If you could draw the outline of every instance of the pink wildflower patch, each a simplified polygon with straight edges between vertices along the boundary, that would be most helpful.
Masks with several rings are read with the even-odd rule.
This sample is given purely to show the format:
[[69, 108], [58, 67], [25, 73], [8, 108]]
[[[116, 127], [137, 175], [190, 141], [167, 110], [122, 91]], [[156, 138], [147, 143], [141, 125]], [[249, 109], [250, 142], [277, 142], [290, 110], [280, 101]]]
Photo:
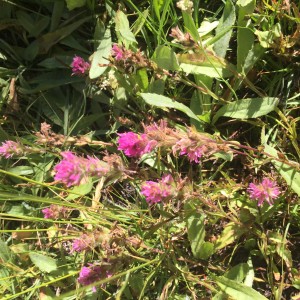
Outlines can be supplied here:
[[8, 159], [14, 156], [19, 156], [23, 154], [23, 148], [21, 144], [13, 141], [8, 140], [10, 141], [3, 142], [1, 147], [0, 148], [0, 156], [2, 156]]
[[147, 203], [150, 205], [161, 202], [173, 194], [174, 190], [173, 186], [171, 185], [174, 181], [171, 175], [164, 175], [161, 180], [157, 182], [151, 181], [147, 181], [142, 185], [141, 190], [141, 194], [143, 194], [146, 198]]
[[82, 57], [76, 56], [73, 59], [71, 66], [72, 66], [72, 74], [77, 75], [81, 75], [85, 73], [89, 70], [90, 66], [90, 63], [86, 62]]
[[259, 184], [250, 183], [248, 189], [249, 195], [250, 193], [250, 198], [254, 200], [258, 200], [258, 206], [262, 205], [264, 201], [267, 201], [269, 205], [273, 205], [274, 204], [273, 199], [275, 199], [279, 196], [280, 192], [280, 190], [275, 181], [273, 181], [268, 178], [263, 178], [262, 182]]
[[144, 134], [140, 135], [132, 132], [126, 132], [128, 133], [123, 133], [119, 134], [118, 144], [119, 144], [118, 150], [120, 150], [124, 151], [125, 155], [129, 156], [130, 157], [138, 157], [144, 154], [149, 152], [153, 149], [155, 145], [150, 143], [148, 139], [146, 134]]

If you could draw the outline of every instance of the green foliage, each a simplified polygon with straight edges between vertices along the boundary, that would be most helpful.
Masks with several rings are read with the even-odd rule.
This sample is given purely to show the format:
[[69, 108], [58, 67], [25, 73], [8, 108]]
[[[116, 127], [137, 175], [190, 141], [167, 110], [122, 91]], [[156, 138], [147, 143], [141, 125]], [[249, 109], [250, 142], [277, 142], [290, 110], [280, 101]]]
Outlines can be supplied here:
[[[299, 201], [300, 191], [298, 130], [299, 120], [299, 10], [293, 2], [244, 0], [232, 1], [163, 1], [159, 0], [125, 1], [64, 0], [3, 1], [0, 13], [0, 103], [1, 115], [0, 142], [12, 140], [21, 144], [22, 154], [6, 157], [0, 150], [0, 206], [1, 228], [0, 251], [0, 293], [3, 299], [229, 299], [292, 299], [299, 294]], [[78, 185], [66, 184], [57, 176], [62, 151], [72, 151], [77, 158], [63, 166], [83, 175]], [[145, 136], [152, 137], [151, 152], [138, 156], [122, 154], [119, 134], [134, 131], [127, 144], [137, 141], [135, 152], [143, 145]], [[101, 267], [94, 282], [80, 283], [78, 278], [83, 266], [92, 268], [90, 264]], [[169, 195], [150, 206], [144, 184], [155, 184], [151, 192]], [[76, 73], [71, 67], [75, 54], [91, 65]], [[273, 188], [258, 185], [265, 177], [278, 185], [279, 197], [272, 197]], [[248, 188], [251, 182], [265, 198], [261, 207]], [[47, 210], [57, 214], [46, 218]], [[76, 243], [85, 250], [76, 251]], [[99, 160], [96, 171], [92, 162]], [[172, 176], [171, 183], [163, 175]]]

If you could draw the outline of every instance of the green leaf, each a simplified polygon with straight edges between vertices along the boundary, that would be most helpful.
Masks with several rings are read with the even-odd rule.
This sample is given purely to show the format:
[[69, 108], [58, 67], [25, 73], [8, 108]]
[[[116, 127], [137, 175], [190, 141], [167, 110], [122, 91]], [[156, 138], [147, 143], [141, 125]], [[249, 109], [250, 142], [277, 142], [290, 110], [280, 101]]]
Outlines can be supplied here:
[[214, 280], [223, 292], [230, 296], [234, 299], [239, 300], [254, 300], [252, 299], [259, 300], [267, 300], [267, 298], [266, 298], [255, 290], [245, 285], [221, 276], [221, 277], [212, 276]]
[[201, 258], [201, 254], [202, 246], [204, 242], [205, 234], [205, 229], [204, 222], [205, 218], [204, 214], [201, 214], [196, 212], [192, 214], [187, 218], [187, 221], [188, 238], [190, 242], [193, 255], [197, 258]]
[[272, 111], [276, 108], [279, 102], [279, 98], [269, 97], [263, 98], [254, 98], [238, 100], [225, 105], [218, 110], [213, 118], [212, 122], [213, 124], [221, 117], [228, 117], [238, 119], [242, 119], [255, 118], [266, 115]]
[[93, 183], [91, 179], [90, 177], [88, 182], [75, 187], [70, 190], [75, 193], [77, 194], [70, 193], [67, 197], [66, 199], [68, 200], [72, 200], [83, 196], [91, 192], [91, 191], [93, 187]]
[[11, 261], [11, 260], [13, 256], [11, 251], [5, 242], [0, 239], [0, 264], [2, 265], [7, 262]]
[[[272, 160], [272, 163], [280, 174], [284, 179], [289, 187], [296, 193], [300, 196], [300, 172], [295, 168], [282, 162], [276, 160]], [[277, 152], [276, 149], [268, 145], [263, 145], [265, 146], [264, 151], [269, 154], [277, 158], [278, 158]]]
[[249, 270], [249, 267], [247, 263], [242, 263], [233, 267], [227, 272], [224, 275], [224, 277], [238, 282], [242, 282], [246, 276]]
[[67, 7], [69, 10], [73, 10], [73, 9], [82, 7], [86, 4], [86, 0], [65, 0], [67, 5]]
[[165, 1], [163, 0], [153, 0], [153, 7], [157, 18], [160, 19], [161, 17], [161, 11]]
[[215, 250], [218, 250], [223, 248], [237, 241], [241, 235], [243, 235], [246, 231], [247, 233], [247, 229], [236, 223], [231, 222], [227, 224], [221, 234], [218, 238], [215, 243]]
[[[224, 58], [229, 45], [230, 38], [232, 33], [232, 28], [234, 24], [236, 19], [235, 8], [231, 0], [227, 0], [224, 9], [223, 14], [216, 30], [216, 35], [221, 35], [221, 37], [214, 45], [214, 50], [217, 56]], [[224, 34], [223, 36], [223, 32], [227, 32]]]
[[185, 72], [189, 74], [200, 74], [205, 75], [209, 77], [216, 78], [221, 78], [228, 77], [232, 76], [235, 69], [235, 67], [220, 57], [218, 57], [212, 53], [207, 51], [202, 51], [198, 53], [189, 54], [191, 53], [178, 54], [177, 57], [180, 64], [180, 68]]
[[33, 174], [33, 168], [30, 166], [19, 166], [11, 168], [8, 171], [12, 173], [17, 175], [24, 176], [28, 175]]
[[171, 48], [166, 46], [161, 45], [156, 48], [152, 57], [152, 60], [157, 64], [159, 68], [162, 68], [168, 70], [175, 71], [179, 69], [177, 58], [174, 52]]
[[42, 54], [47, 53], [52, 46], [56, 44], [60, 41], [65, 38], [83, 24], [91, 19], [91, 16], [84, 18], [64, 27], [57, 29], [56, 31], [47, 33], [39, 38], [38, 40], [39, 44], [39, 49], [40, 49], [39, 53]]
[[142, 98], [144, 99], [147, 104], [163, 108], [173, 108], [183, 112], [184, 113], [190, 117], [200, 122], [199, 118], [186, 106], [183, 104], [173, 100], [165, 96], [149, 93], [141, 93]]
[[121, 10], [117, 11], [115, 19], [116, 27], [115, 29], [118, 37], [119, 42], [124, 44], [126, 48], [133, 44], [137, 44], [137, 42], [134, 35], [131, 30], [129, 24], [127, 17]]
[[100, 67], [99, 64], [106, 65], [109, 63], [108, 58], [109, 57], [111, 53], [112, 43], [111, 36], [111, 32], [109, 28], [107, 28], [105, 32], [104, 36], [97, 49], [94, 53], [92, 57], [91, 67], [89, 72], [89, 76], [92, 80], [98, 77], [104, 73], [108, 66], [104, 66]]
[[54, 259], [48, 256], [35, 252], [31, 252], [30, 251], [29, 256], [32, 262], [35, 266], [39, 268], [40, 271], [44, 272], [49, 273], [53, 271], [57, 270], [57, 261]]

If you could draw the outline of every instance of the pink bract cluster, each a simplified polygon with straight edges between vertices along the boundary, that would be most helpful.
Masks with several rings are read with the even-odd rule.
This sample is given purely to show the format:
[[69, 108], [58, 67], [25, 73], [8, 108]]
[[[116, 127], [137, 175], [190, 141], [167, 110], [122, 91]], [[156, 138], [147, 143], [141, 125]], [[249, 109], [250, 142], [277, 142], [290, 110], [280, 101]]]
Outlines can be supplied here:
[[92, 248], [94, 243], [94, 239], [90, 236], [86, 234], [82, 234], [80, 237], [80, 238], [73, 240], [72, 247], [72, 252], [80, 252], [91, 249]]
[[[101, 266], [93, 264], [89, 264], [89, 267], [83, 266], [79, 274], [78, 282], [84, 286], [89, 285], [101, 280], [101, 279], [108, 278], [112, 276], [109, 272], [105, 271]], [[93, 292], [97, 292], [97, 288], [95, 286], [92, 288]]]
[[23, 154], [24, 150], [23, 146], [20, 143], [12, 141], [9, 140], [2, 143], [2, 145], [0, 148], [0, 156], [2, 156], [6, 158], [11, 158], [14, 156], [19, 156]]
[[67, 217], [68, 209], [65, 207], [52, 204], [50, 207], [46, 208], [43, 209], [42, 212], [44, 214], [44, 218], [47, 219], [63, 219]]
[[152, 150], [155, 146], [155, 141], [153, 141], [149, 140], [146, 134], [142, 134], [140, 135], [132, 132], [129, 132], [125, 133], [119, 134], [118, 144], [119, 144], [118, 150], [120, 150], [124, 151], [125, 155], [129, 156], [130, 157], [139, 157], [146, 153], [151, 152]]
[[72, 68], [72, 74], [75, 75], [82, 75], [86, 73], [90, 68], [90, 63], [86, 62], [82, 57], [76, 56], [73, 59], [71, 66]]
[[124, 50], [119, 45], [115, 44], [114, 44], [112, 48], [112, 56], [117, 60], [123, 60], [124, 58]]
[[208, 156], [214, 153], [222, 151], [227, 152], [231, 151], [230, 147], [225, 142], [220, 139], [217, 141], [212, 137], [206, 134], [198, 132], [192, 129], [190, 129], [186, 132], [168, 127], [166, 121], [160, 121], [158, 125], [155, 123], [144, 127], [144, 133], [139, 134], [130, 132], [119, 134], [118, 149], [123, 151], [128, 157], [138, 157], [153, 150], [157, 147], [163, 147], [166, 149], [171, 148], [175, 156], [179, 151], [179, 155], [185, 155], [191, 163], [192, 162], [199, 163], [202, 156]]
[[276, 182], [273, 181], [268, 178], [263, 178], [262, 182], [258, 184], [250, 183], [248, 189], [249, 194], [251, 199], [259, 201], [258, 202], [258, 206], [260, 206], [266, 201], [269, 205], [273, 205], [274, 204], [273, 199], [275, 199], [279, 196], [280, 192], [280, 190]]
[[164, 175], [161, 180], [157, 182], [151, 181], [147, 181], [143, 184], [141, 188], [141, 192], [145, 197], [148, 204], [150, 205], [161, 202], [165, 199], [169, 197], [173, 194], [175, 190], [173, 185], [174, 181], [170, 174]]
[[97, 176], [101, 177], [106, 175], [110, 169], [108, 165], [102, 161], [96, 158], [90, 157], [86, 158], [77, 156], [73, 153], [69, 151], [61, 152], [63, 160], [53, 168], [56, 173], [54, 179], [63, 183], [68, 187], [75, 185], [79, 185], [87, 182], [88, 178], [92, 176]]

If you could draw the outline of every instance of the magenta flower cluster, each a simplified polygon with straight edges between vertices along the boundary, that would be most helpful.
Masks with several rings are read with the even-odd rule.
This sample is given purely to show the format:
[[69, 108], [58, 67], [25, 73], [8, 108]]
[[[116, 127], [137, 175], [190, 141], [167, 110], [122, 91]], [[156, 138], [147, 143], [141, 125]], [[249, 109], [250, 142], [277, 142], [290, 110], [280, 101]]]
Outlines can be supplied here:
[[82, 75], [86, 73], [90, 68], [90, 63], [86, 62], [82, 57], [76, 56], [73, 59], [71, 66], [72, 68], [72, 74], [75, 75]]
[[172, 195], [175, 191], [174, 185], [174, 181], [170, 174], [162, 176], [162, 179], [157, 182], [151, 181], [147, 181], [141, 185], [141, 192], [145, 197], [148, 204], [150, 205], [161, 202]]
[[[105, 270], [101, 266], [94, 264], [89, 264], [88, 267], [84, 266], [81, 270], [79, 274], [78, 282], [84, 286], [93, 284], [102, 279], [111, 277], [112, 275], [111, 273]], [[97, 290], [96, 286], [93, 286], [92, 289], [93, 292], [96, 292]]]
[[73, 240], [72, 247], [72, 252], [80, 252], [88, 250], [92, 248], [94, 243], [94, 239], [90, 236], [86, 234], [82, 234], [80, 237], [80, 238]]
[[262, 182], [258, 184], [250, 183], [248, 189], [249, 194], [251, 199], [259, 201], [258, 202], [258, 206], [260, 206], [266, 201], [269, 205], [273, 205], [274, 203], [273, 199], [275, 199], [279, 196], [280, 192], [280, 190], [276, 182], [271, 180], [268, 178], [263, 178]]
[[2, 143], [2, 145], [0, 148], [0, 156], [2, 156], [8, 159], [8, 158], [12, 158], [14, 156], [19, 156], [23, 154], [24, 150], [23, 146], [20, 143], [9, 140]]
[[119, 134], [118, 144], [119, 144], [118, 150], [122, 150], [125, 154], [126, 155], [130, 157], [139, 157], [146, 153], [148, 153], [152, 151], [155, 146], [155, 141], [153, 141], [149, 140], [146, 134], [141, 134], [141, 135], [131, 132], [126, 132], [128, 133], [123, 133]]
[[52, 204], [50, 207], [46, 208], [43, 209], [42, 212], [44, 214], [44, 218], [47, 219], [63, 219], [67, 217], [68, 209], [65, 207]]
[[117, 61], [125, 59], [124, 58], [124, 52], [122, 48], [117, 44], [114, 44], [112, 48], [112, 55]]
[[69, 151], [61, 152], [63, 160], [53, 168], [56, 173], [54, 179], [63, 183], [68, 187], [75, 185], [79, 185], [87, 182], [88, 178], [92, 176], [97, 176], [101, 177], [106, 175], [110, 169], [108, 165], [96, 158], [87, 156], [87, 158], [77, 156], [73, 153]]

